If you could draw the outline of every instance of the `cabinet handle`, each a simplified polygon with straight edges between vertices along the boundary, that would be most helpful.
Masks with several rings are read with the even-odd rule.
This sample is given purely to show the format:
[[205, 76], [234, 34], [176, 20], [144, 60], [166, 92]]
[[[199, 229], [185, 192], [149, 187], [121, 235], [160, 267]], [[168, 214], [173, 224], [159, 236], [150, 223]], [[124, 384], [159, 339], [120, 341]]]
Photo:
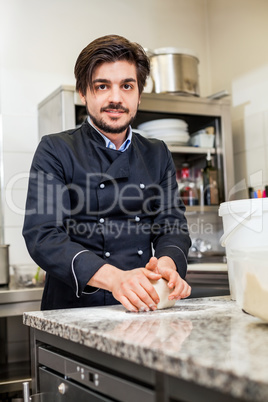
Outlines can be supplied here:
[[63, 383], [62, 383], [58, 386], [58, 390], [60, 394], [64, 395], [66, 392], [67, 388], [65, 384]]

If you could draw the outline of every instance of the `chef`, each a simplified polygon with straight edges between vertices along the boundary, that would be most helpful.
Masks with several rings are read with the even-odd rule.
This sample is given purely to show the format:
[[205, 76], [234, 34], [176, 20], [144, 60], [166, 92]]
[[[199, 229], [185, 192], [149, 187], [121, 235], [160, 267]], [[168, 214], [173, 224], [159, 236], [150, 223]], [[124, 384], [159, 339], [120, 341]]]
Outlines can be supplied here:
[[171, 155], [164, 142], [146, 138], [132, 131], [131, 124], [135, 117], [149, 70], [149, 60], [141, 46], [117, 35], [108, 35], [97, 39], [84, 48], [78, 57], [75, 67], [76, 88], [88, 113], [88, 119], [79, 127], [63, 132], [44, 136], [35, 153], [31, 167], [23, 233], [29, 253], [35, 262], [46, 271], [46, 279], [41, 306], [42, 310], [108, 305], [120, 303], [128, 310], [133, 312], [155, 310], [159, 301], [158, 295], [150, 281], [163, 277], [172, 291], [169, 298], [178, 299], [188, 297], [191, 289], [184, 279], [187, 267], [187, 254], [191, 243], [184, 214], [185, 208], [178, 196], [175, 171]]

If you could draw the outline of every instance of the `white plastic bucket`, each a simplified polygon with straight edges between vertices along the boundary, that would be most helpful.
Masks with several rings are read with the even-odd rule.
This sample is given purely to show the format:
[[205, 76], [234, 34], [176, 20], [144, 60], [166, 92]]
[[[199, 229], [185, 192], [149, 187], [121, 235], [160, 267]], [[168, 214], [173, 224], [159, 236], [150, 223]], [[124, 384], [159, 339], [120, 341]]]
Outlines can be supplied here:
[[[224, 233], [220, 240], [221, 245], [226, 248], [227, 264], [231, 298], [235, 301], [237, 297], [236, 292], [236, 283], [238, 279], [240, 269], [239, 268], [240, 264], [243, 260], [243, 249], [245, 253], [248, 248], [268, 247], [268, 198], [259, 198], [257, 199], [248, 199], [225, 202], [220, 205], [219, 212], [219, 216], [221, 216], [223, 221], [223, 227]], [[238, 249], [241, 251], [240, 257], [236, 254], [234, 258], [233, 251]]]
[[268, 254], [268, 248], [261, 248], [259, 249], [256, 248], [247, 250], [245, 260], [246, 264], [246, 268], [243, 274], [241, 302], [243, 310], [261, 319], [266, 322], [268, 322]]
[[230, 282], [231, 294], [235, 294], [236, 303], [245, 311], [260, 318], [268, 323], [268, 248], [258, 247], [243, 249], [237, 249], [231, 250], [229, 261], [231, 265], [231, 272], [232, 276]]

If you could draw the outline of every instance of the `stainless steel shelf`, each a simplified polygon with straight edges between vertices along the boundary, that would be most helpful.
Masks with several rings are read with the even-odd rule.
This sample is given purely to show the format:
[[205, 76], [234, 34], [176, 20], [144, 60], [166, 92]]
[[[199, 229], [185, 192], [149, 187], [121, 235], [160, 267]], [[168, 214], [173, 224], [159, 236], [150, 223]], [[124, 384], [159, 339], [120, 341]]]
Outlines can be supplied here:
[[10, 303], [25, 302], [32, 301], [41, 300], [43, 289], [42, 287], [28, 288], [10, 288], [6, 287], [0, 289], [0, 306], [1, 304]]
[[209, 150], [211, 154], [215, 154], [215, 148], [205, 148], [201, 147], [185, 146], [176, 146], [170, 145], [168, 147], [171, 153], [178, 153], [197, 154], [204, 154], [206, 155]]
[[24, 313], [22, 312], [40, 310], [40, 306], [43, 290], [43, 288], [28, 288], [12, 289], [7, 287], [0, 289], [0, 317], [5, 317], [22, 315]]
[[[0, 312], [1, 326], [9, 317], [22, 316], [23, 312], [40, 310], [40, 306], [43, 290], [43, 288], [17, 288], [12, 284], [12, 276], [10, 286], [0, 288]], [[0, 394], [12, 392], [22, 391], [23, 387], [23, 382], [29, 382], [31, 387], [31, 379], [30, 360], [24, 361], [9, 362], [6, 356], [6, 363], [4, 354], [1, 359], [0, 370]], [[3, 339], [1, 346], [1, 353], [7, 353], [7, 339]], [[1, 401], [1, 394], [0, 399]]]
[[22, 391], [23, 387], [22, 383], [27, 381], [31, 384], [30, 361], [20, 362], [10, 363], [7, 365], [0, 365], [0, 393], [4, 393], [16, 391]]
[[220, 205], [203, 206], [199, 205], [193, 206], [187, 206], [186, 204], [186, 214], [189, 213], [193, 214], [194, 213], [213, 213], [218, 212], [219, 206]]
[[[157, 116], [164, 118], [178, 116], [176, 117], [186, 118], [189, 123], [191, 122], [192, 129], [191, 133], [196, 131], [211, 121], [215, 121], [215, 148], [209, 150], [215, 155], [217, 162], [217, 166], [222, 175], [222, 182], [220, 185], [223, 190], [223, 199], [226, 199], [230, 191], [234, 186], [234, 171], [231, 122], [230, 115], [230, 100], [225, 98], [217, 100], [192, 96], [181, 96], [173, 94], [165, 94], [143, 93], [141, 97], [141, 103], [135, 120], [137, 125], [145, 121], [153, 119]], [[58, 88], [38, 105], [39, 123], [39, 133], [40, 137], [45, 134], [65, 130], [76, 126], [76, 112], [77, 107], [83, 106], [74, 86], [64, 85]], [[170, 146], [171, 152], [175, 154], [183, 154], [188, 157], [187, 153], [200, 160], [199, 155], [205, 155], [209, 149], [204, 148], [177, 146]]]

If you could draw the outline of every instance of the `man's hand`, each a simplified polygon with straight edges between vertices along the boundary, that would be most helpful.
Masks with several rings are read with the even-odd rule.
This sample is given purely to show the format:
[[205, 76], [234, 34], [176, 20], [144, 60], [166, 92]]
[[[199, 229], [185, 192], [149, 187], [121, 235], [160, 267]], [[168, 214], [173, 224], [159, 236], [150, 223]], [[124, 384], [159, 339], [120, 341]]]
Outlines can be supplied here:
[[158, 295], [156, 291], [149, 280], [150, 279], [155, 281], [161, 278], [161, 275], [153, 272], [145, 268], [139, 268], [128, 271], [123, 271], [119, 270], [117, 277], [112, 286], [111, 290], [114, 297], [130, 311], [136, 312], [139, 311], [144, 311], [155, 310], [160, 300]]
[[191, 293], [191, 287], [181, 278], [176, 269], [176, 266], [173, 260], [169, 257], [162, 257], [158, 259], [156, 257], [151, 257], [145, 268], [156, 273], [160, 273], [162, 277], [168, 281], [168, 285], [170, 289], [174, 289], [172, 293], [168, 296], [170, 300], [176, 299], [177, 300], [188, 297]]
[[170, 289], [174, 289], [169, 298], [170, 300], [174, 299], [178, 300], [189, 296], [191, 292], [191, 288], [177, 273], [175, 264], [171, 258], [167, 257], [163, 257], [159, 258], [151, 257], [145, 268], [137, 268], [132, 270], [126, 271], [121, 270], [111, 265], [107, 264], [103, 265], [88, 282], [88, 285], [99, 288], [105, 289], [111, 292], [116, 299], [128, 310], [133, 312], [155, 310], [159, 301], [158, 295], [149, 279], [155, 281], [162, 277], [168, 281], [168, 285]]
[[108, 291], [112, 292], [113, 296], [128, 310], [133, 312], [155, 310], [159, 301], [159, 297], [153, 286], [149, 280], [150, 279], [155, 281], [161, 278], [161, 275], [145, 268], [138, 268], [128, 271], [121, 270], [109, 264], [105, 264], [98, 270], [88, 283], [88, 285], [108, 290]]

